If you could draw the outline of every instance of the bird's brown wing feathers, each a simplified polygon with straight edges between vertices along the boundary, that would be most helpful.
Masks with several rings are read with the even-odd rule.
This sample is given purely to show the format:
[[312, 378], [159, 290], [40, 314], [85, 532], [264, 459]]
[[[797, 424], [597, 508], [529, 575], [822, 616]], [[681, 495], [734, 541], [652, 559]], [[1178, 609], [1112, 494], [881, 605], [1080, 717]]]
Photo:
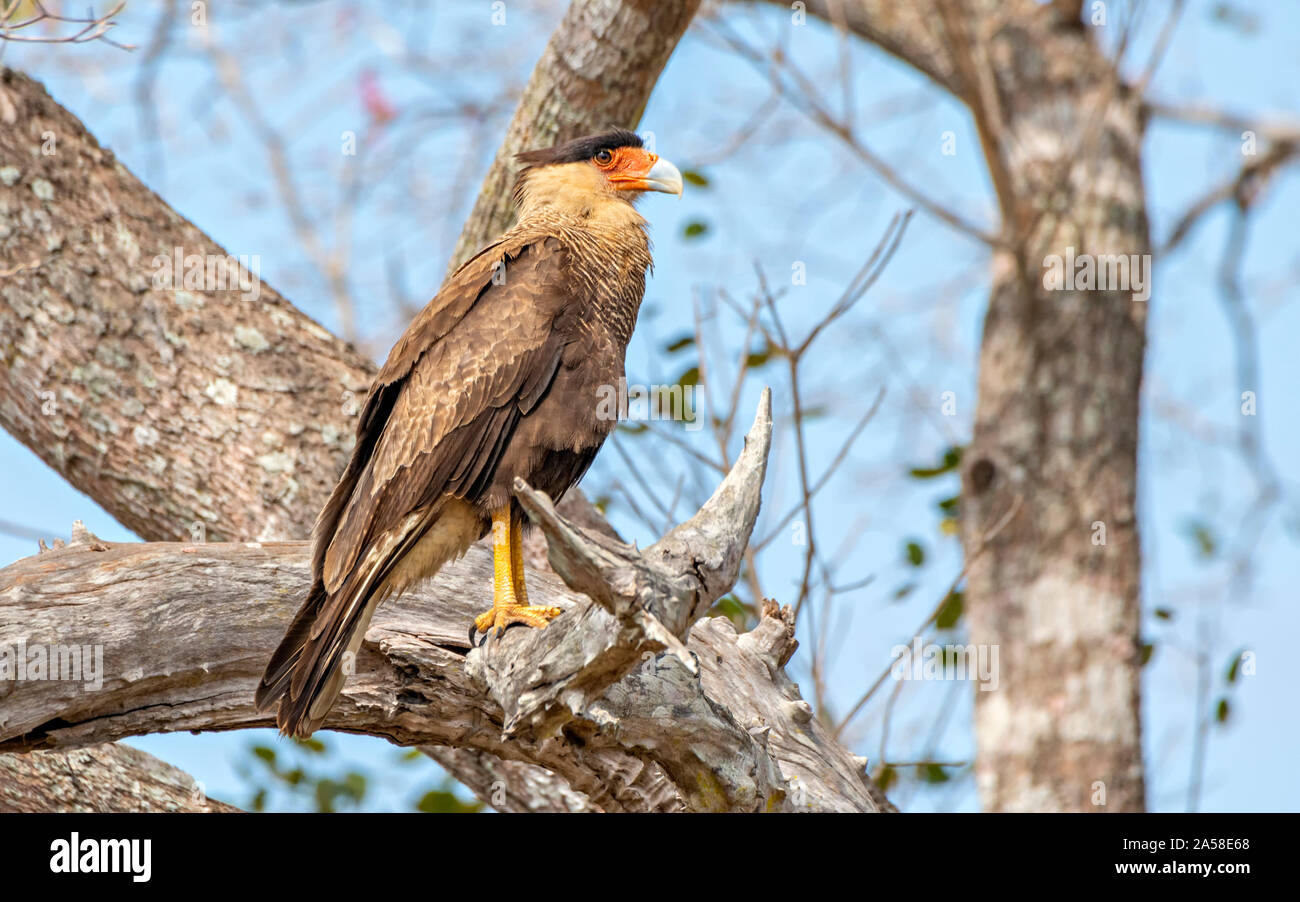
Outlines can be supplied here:
[[361, 411], [353, 457], [313, 529], [313, 588], [268, 666], [256, 697], [261, 708], [287, 692], [279, 717], [281, 729], [296, 730], [317, 699], [339, 689], [335, 671], [354, 634], [367, 623], [385, 577], [437, 521], [448, 495], [470, 502], [485, 489], [519, 419], [537, 403], [553, 380], [566, 343], [573, 335], [573, 307], [563, 290], [564, 249], [554, 238], [518, 239], [489, 247], [463, 266], [411, 325], [393, 349]]
[[[529, 410], [552, 380], [571, 331], [563, 321], [566, 304], [560, 274], [563, 251], [554, 238], [503, 251], [509, 256], [501, 284], [493, 284], [494, 261], [479, 257], [489, 265], [463, 269], [443, 291], [479, 295], [477, 303], [449, 302], [427, 321], [422, 313], [395, 348], [376, 383], [400, 385], [384, 426], [333, 529], [320, 574], [328, 590], [335, 591], [361, 553], [375, 538], [414, 511], [449, 494], [472, 500], [483, 479], [489, 478], [519, 416]], [[438, 322], [448, 313], [459, 316], [449, 328]], [[428, 343], [411, 343], [406, 340], [413, 334], [423, 334]]]
[[[395, 401], [402, 392], [411, 370], [424, 352], [445, 336], [491, 286], [491, 277], [499, 261], [521, 253], [525, 247], [498, 241], [482, 249], [455, 272], [443, 290], [419, 313], [393, 347], [384, 366], [377, 375], [359, 414], [355, 444], [349, 464], [318, 517], [313, 529], [313, 575], [320, 577], [326, 552], [330, 546], [341, 515], [351, 498], [357, 482], [369, 463], [375, 447], [390, 417]], [[559, 248], [544, 243], [541, 249], [560, 254]]]

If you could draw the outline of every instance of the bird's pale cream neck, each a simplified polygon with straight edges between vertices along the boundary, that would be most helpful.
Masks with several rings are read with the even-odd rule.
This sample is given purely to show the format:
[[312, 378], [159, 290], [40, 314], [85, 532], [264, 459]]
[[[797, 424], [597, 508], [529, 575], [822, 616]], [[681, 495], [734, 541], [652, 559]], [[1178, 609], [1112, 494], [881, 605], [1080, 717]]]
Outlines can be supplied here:
[[563, 222], [599, 231], [643, 230], [647, 223], [630, 202], [634, 195], [616, 190], [608, 182], [604, 174], [585, 161], [537, 167], [524, 172], [517, 194], [519, 222]]
[[584, 315], [584, 329], [595, 329], [604, 337], [611, 338], [621, 354], [631, 336], [644, 292], [646, 275], [652, 264], [646, 221], [628, 201], [634, 194], [611, 187], [603, 174], [586, 162], [538, 166], [525, 172], [516, 194], [519, 206], [518, 222], [508, 235], [524, 233], [558, 238], [565, 245], [570, 262], [567, 272], [575, 290], [586, 295], [588, 305]]

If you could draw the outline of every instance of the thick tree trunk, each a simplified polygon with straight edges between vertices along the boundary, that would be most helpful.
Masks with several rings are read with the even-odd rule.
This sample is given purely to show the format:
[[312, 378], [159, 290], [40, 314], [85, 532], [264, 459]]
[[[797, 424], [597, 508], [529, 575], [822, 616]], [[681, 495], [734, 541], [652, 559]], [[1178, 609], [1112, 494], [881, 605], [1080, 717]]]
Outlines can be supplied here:
[[[1141, 561], [1136, 518], [1136, 453], [1146, 307], [1131, 291], [1044, 291], [1043, 266], [1048, 255], [1146, 255], [1150, 253], [1141, 165], [1143, 127], [1140, 105], [1080, 18], [1079, 0], [1046, 5], [1028, 0], [808, 0], [806, 11], [859, 36], [914, 67], [970, 106], [1001, 208], [1005, 247], [994, 251], [992, 285], [984, 326], [973, 439], [964, 460], [962, 511], [971, 642], [999, 648], [1001, 669], [997, 691], [976, 691], [977, 783], [985, 810], [1141, 810], [1144, 803], [1140, 718], [1139, 595]], [[991, 543], [984, 540], [1005, 519]]]
[[0, 339], [6, 374], [0, 386], [0, 425], [142, 538], [157, 540], [267, 540], [306, 537], [352, 446], [357, 411], [375, 368], [262, 283], [257, 298], [240, 291], [154, 285], [155, 257], [172, 262], [177, 255], [224, 261], [227, 253], [140, 183], [37, 83], [8, 69], [0, 82], [16, 121], [0, 127], [0, 269], [12, 270], [0, 280]]
[[[1006, 4], [988, 10], [971, 31], [992, 59], [994, 101], [974, 103], [1002, 197], [1005, 233], [1016, 250], [997, 251], [981, 350], [974, 435], [963, 462], [963, 536], [967, 558], [971, 642], [1000, 648], [999, 689], [976, 693], [976, 780], [987, 810], [1134, 811], [1144, 809], [1140, 708], [1139, 586], [1141, 560], [1136, 516], [1139, 397], [1144, 355], [1145, 300], [1137, 290], [1045, 290], [1043, 269], [1050, 257], [1143, 258], [1150, 279], [1150, 253], [1141, 167], [1143, 131], [1139, 106], [1081, 22], [1057, 19], [1057, 8], [1022, 4], [1013, 23], [993, 30], [980, 24], [1008, 14]], [[985, 548], [985, 536], [1003, 516], [1011, 518]]]

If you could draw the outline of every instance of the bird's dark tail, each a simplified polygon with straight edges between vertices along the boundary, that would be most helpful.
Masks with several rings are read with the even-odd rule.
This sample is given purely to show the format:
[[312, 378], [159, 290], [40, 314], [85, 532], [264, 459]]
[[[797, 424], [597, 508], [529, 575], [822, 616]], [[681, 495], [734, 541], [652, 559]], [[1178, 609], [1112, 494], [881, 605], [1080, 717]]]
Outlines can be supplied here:
[[[285, 695], [298, 669], [297, 665], [309, 651], [308, 647], [311, 643], [310, 635], [315, 624], [328, 599], [323, 583], [316, 579], [305, 602], [300, 608], [282, 640], [273, 654], [255, 693], [255, 703], [258, 710], [265, 710]], [[300, 711], [289, 725], [283, 705], [277, 715], [277, 722], [285, 734], [296, 733], [304, 712]]]
[[259, 710], [265, 710], [278, 701], [277, 724], [284, 735], [306, 737], [318, 729], [340, 693], [347, 677], [352, 671], [356, 653], [381, 593], [372, 591], [369, 598], [364, 597], [361, 585], [345, 586], [331, 596], [318, 578], [269, 662], [255, 695], [255, 702]]
[[283, 734], [306, 737], [320, 727], [342, 690], [375, 609], [388, 596], [436, 573], [446, 562], [462, 554], [483, 530], [469, 505], [449, 503], [411, 515], [401, 526], [384, 534], [371, 545], [334, 592], [328, 592], [318, 572], [311, 589], [270, 660], [254, 697], [258, 710], [265, 710], [278, 700], [277, 723]]
[[385, 579], [421, 537], [429, 522], [422, 517], [411, 517], [400, 532], [385, 534], [359, 561], [333, 594], [327, 591], [319, 574], [314, 577], [312, 588], [270, 660], [254, 698], [260, 711], [278, 700], [277, 723], [283, 734], [306, 737], [318, 729], [336, 700], [353, 668], [357, 652], [376, 606], [391, 590]]

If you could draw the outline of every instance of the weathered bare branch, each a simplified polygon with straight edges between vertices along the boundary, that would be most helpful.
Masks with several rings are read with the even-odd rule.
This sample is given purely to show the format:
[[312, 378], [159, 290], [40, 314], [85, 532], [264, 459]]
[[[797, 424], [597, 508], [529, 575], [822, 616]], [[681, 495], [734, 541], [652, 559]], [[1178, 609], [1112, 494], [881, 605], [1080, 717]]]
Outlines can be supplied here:
[[[533, 512], [540, 510], [562, 573], [576, 560], [590, 567], [582, 582], [600, 601], [574, 594], [549, 574], [532, 576], [533, 599], [567, 609], [548, 630], [515, 630], [468, 651], [466, 631], [491, 572], [490, 555], [481, 544], [423, 588], [391, 600], [379, 609], [348, 685], [325, 727], [380, 736], [402, 745], [448, 745], [546, 767], [605, 810], [747, 810], [795, 808], [879, 810], [860, 765], [811, 719], [811, 710], [781, 669], [794, 645], [786, 613], [771, 605], [757, 631], [738, 637], [729, 626], [701, 620], [682, 643], [691, 621], [734, 581], [757, 508], [772, 423], [766, 394], [745, 448], [729, 476], [699, 514], [643, 553], [582, 531], [555, 514], [545, 496], [526, 496]], [[10, 668], [43, 655], [56, 664], [62, 648], [101, 649], [103, 668], [73, 674], [48, 668], [43, 678], [0, 681], [0, 752], [71, 748], [158, 731], [221, 730], [270, 725], [270, 718], [253, 707], [252, 692], [270, 648], [309, 586], [306, 543], [106, 543], [78, 525], [68, 546], [22, 560], [0, 571], [0, 636], [24, 636], [25, 644], [0, 651]]]
[[1236, 173], [1215, 185], [1195, 200], [1178, 218], [1168, 238], [1158, 251], [1161, 256], [1171, 254], [1209, 213], [1226, 201], [1235, 201], [1239, 208], [1249, 207], [1278, 171], [1300, 155], [1300, 141], [1292, 143], [1274, 143], [1261, 155], [1248, 157]]
[[497, 811], [509, 813], [576, 813], [600, 811], [585, 795], [572, 789], [566, 781], [542, 767], [517, 761], [509, 761], [484, 751], [443, 746], [422, 746], [421, 751], [440, 764], [480, 798], [488, 802]]

